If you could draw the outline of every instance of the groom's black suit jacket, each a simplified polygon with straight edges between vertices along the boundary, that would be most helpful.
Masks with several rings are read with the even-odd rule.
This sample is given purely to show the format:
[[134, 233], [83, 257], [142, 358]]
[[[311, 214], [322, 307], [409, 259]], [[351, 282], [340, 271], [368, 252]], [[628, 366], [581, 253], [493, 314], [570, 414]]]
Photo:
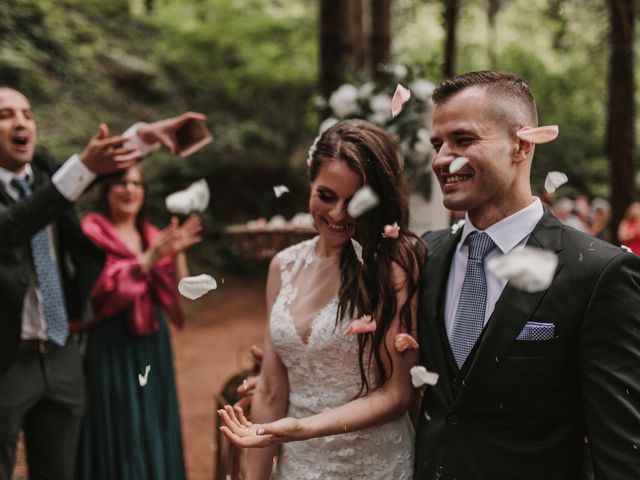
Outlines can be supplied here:
[[0, 375], [6, 371], [15, 357], [20, 339], [23, 302], [33, 269], [30, 247], [30, 238], [39, 230], [51, 223], [55, 229], [57, 244], [57, 256], [60, 267], [68, 313], [71, 319], [79, 319], [86, 304], [89, 293], [103, 266], [105, 255], [83, 235], [72, 205], [53, 185], [51, 178], [57, 166], [47, 154], [41, 151], [36, 153], [32, 162], [34, 181], [33, 195], [15, 202], [0, 185]]
[[[453, 235], [450, 230], [428, 233], [424, 237], [429, 247], [420, 295], [418, 323], [422, 365], [440, 374], [437, 385], [426, 389], [416, 437], [415, 479], [499, 480], [640, 479], [640, 258], [618, 248], [564, 226], [546, 210], [527, 243], [556, 252], [560, 261], [552, 284], [545, 292], [527, 293], [506, 285], [481, 336], [459, 372], [452, 355], [444, 323], [444, 306], [448, 275], [461, 230]], [[547, 341], [520, 341], [515, 338], [527, 322], [555, 323], [555, 338]]]

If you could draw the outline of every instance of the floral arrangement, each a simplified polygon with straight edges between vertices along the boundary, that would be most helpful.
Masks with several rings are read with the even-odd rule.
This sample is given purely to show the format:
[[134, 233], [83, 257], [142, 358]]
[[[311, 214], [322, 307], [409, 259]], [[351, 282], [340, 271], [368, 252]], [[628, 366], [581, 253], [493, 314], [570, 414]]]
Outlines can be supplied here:
[[[430, 162], [432, 153], [430, 141], [431, 118], [433, 109], [432, 96], [434, 84], [423, 77], [419, 68], [399, 64], [382, 67], [380, 78], [375, 81], [352, 82], [343, 84], [331, 94], [328, 100], [320, 99], [318, 106], [323, 109], [329, 107], [332, 115], [321, 123], [320, 133], [340, 120], [347, 118], [362, 118], [381, 126], [396, 137], [405, 161], [405, 168], [413, 191], [428, 197], [429, 189]], [[411, 97], [397, 116], [393, 117], [391, 111], [391, 100], [398, 83], [411, 90]]]

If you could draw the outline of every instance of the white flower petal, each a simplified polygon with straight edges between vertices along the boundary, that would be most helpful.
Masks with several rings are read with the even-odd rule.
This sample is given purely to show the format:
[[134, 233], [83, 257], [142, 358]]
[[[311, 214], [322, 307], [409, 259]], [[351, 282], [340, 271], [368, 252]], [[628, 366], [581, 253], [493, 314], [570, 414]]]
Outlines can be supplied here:
[[179, 281], [178, 288], [180, 294], [189, 299], [192, 300], [199, 298], [208, 292], [217, 288], [217, 282], [212, 276], [205, 274], [201, 274], [201, 275], [189, 277], [184, 277]]
[[150, 369], [150, 365], [146, 365], [144, 374], [142, 374], [138, 373], [138, 377], [139, 385], [142, 387], [146, 386], [148, 380], [148, 376]]
[[545, 189], [548, 193], [552, 193], [556, 191], [555, 190], [568, 181], [567, 175], [562, 172], [558, 171], [549, 171], [546, 177], [544, 185]]
[[174, 193], [166, 197], [165, 203], [168, 210], [173, 213], [180, 214], [188, 214], [195, 211], [205, 211], [208, 206], [210, 198], [210, 192], [206, 180], [202, 179], [191, 184], [188, 188]]
[[348, 213], [352, 218], [356, 218], [365, 212], [375, 207], [379, 204], [379, 197], [369, 185], [364, 185], [355, 193], [348, 206]]
[[415, 366], [410, 369], [411, 380], [414, 388], [418, 388], [424, 385], [429, 385], [433, 386], [437, 384], [439, 378], [438, 374], [434, 372], [430, 372], [423, 366]]
[[277, 186], [273, 186], [273, 189], [276, 197], [279, 198], [285, 193], [288, 193], [289, 191], [288, 187], [284, 185], [275, 185]]
[[518, 289], [528, 292], [536, 292], [544, 290], [552, 283], [558, 263], [558, 256], [553, 252], [530, 246], [526, 246], [513, 251], [503, 256], [491, 259], [487, 264], [487, 268], [495, 275], [509, 282], [509, 284]]
[[401, 111], [404, 104], [410, 99], [411, 93], [408, 89], [404, 87], [399, 83], [396, 88], [395, 92], [391, 101], [391, 111], [392, 117], [396, 117]]
[[449, 173], [453, 174], [454, 173], [458, 171], [470, 161], [467, 157], [457, 157], [450, 163], [449, 168]]
[[465, 219], [461, 219], [459, 220], [451, 226], [451, 234], [455, 234], [459, 229], [463, 227], [465, 223]]
[[358, 260], [362, 265], [363, 261], [363, 255], [362, 257], [363, 248], [361, 244], [356, 240], [352, 238], [351, 237], [351, 242]]

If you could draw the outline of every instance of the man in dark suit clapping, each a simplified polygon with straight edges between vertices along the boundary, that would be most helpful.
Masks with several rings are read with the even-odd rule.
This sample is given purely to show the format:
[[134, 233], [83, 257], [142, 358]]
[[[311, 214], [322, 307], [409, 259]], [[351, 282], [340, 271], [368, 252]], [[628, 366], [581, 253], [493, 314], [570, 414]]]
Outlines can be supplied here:
[[[559, 223], [532, 193], [529, 179], [535, 144], [516, 133], [523, 128], [537, 126], [537, 114], [532, 92], [521, 78], [505, 72], [473, 72], [445, 81], [435, 90], [432, 144], [437, 152], [433, 162], [447, 209], [467, 211], [464, 227], [424, 235], [429, 247], [419, 305], [419, 340], [422, 364], [441, 375], [438, 384], [425, 392], [416, 441], [415, 479], [499, 480], [640, 479], [640, 260], [631, 254]], [[490, 259], [500, 257], [526, 244], [555, 252], [560, 260], [551, 285], [543, 291], [530, 293], [517, 289], [484, 268]], [[455, 173], [449, 171], [452, 161], [463, 156], [469, 161]]]
[[69, 320], [80, 319], [90, 291], [103, 266], [104, 256], [82, 233], [73, 209], [73, 203], [96, 177], [127, 168], [161, 144], [175, 152], [175, 131], [189, 119], [204, 120], [203, 115], [192, 113], [150, 124], [136, 124], [123, 135], [110, 137], [107, 127], [103, 124], [80, 155], [73, 155], [60, 167], [45, 153], [36, 151], [36, 124], [28, 99], [15, 89], [0, 86], [0, 304], [2, 308], [0, 314], [0, 480], [11, 479], [18, 431], [22, 428], [25, 434], [30, 479], [72, 479], [78, 433], [84, 404], [84, 388], [80, 355], [76, 342], [69, 338]]

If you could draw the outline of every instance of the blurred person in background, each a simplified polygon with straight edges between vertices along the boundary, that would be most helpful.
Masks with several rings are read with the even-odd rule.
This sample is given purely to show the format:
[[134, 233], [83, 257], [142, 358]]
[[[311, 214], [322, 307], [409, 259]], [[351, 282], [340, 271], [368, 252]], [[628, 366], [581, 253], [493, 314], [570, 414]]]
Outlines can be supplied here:
[[608, 201], [602, 198], [595, 198], [591, 203], [590, 228], [590, 234], [598, 238], [608, 241], [610, 240], [606, 227], [610, 216], [610, 205]]
[[580, 195], [573, 201], [573, 208], [571, 212], [568, 216], [562, 223], [584, 233], [590, 233], [589, 222], [589, 216], [591, 208], [590, 207], [588, 198], [586, 196]]
[[168, 327], [165, 315], [179, 328], [183, 323], [177, 288], [177, 281], [188, 274], [185, 250], [200, 241], [201, 223], [199, 217], [191, 216], [180, 226], [175, 216], [167, 228], [160, 230], [148, 222], [146, 215], [146, 188], [141, 169], [136, 165], [122, 173], [108, 177], [101, 183], [98, 201], [98, 213], [90, 213], [82, 219], [82, 230], [106, 255], [106, 264], [91, 293], [94, 318], [80, 327], [89, 331], [84, 363], [87, 391], [87, 406], [79, 443], [77, 479], [106, 480], [180, 480], [185, 478], [181, 432]]
[[569, 217], [573, 209], [573, 201], [566, 197], [564, 197], [557, 200], [552, 206], [551, 210], [554, 215], [560, 222], [564, 223]]
[[633, 202], [628, 207], [618, 227], [618, 240], [624, 245], [631, 249], [636, 255], [640, 255], [640, 202]]

